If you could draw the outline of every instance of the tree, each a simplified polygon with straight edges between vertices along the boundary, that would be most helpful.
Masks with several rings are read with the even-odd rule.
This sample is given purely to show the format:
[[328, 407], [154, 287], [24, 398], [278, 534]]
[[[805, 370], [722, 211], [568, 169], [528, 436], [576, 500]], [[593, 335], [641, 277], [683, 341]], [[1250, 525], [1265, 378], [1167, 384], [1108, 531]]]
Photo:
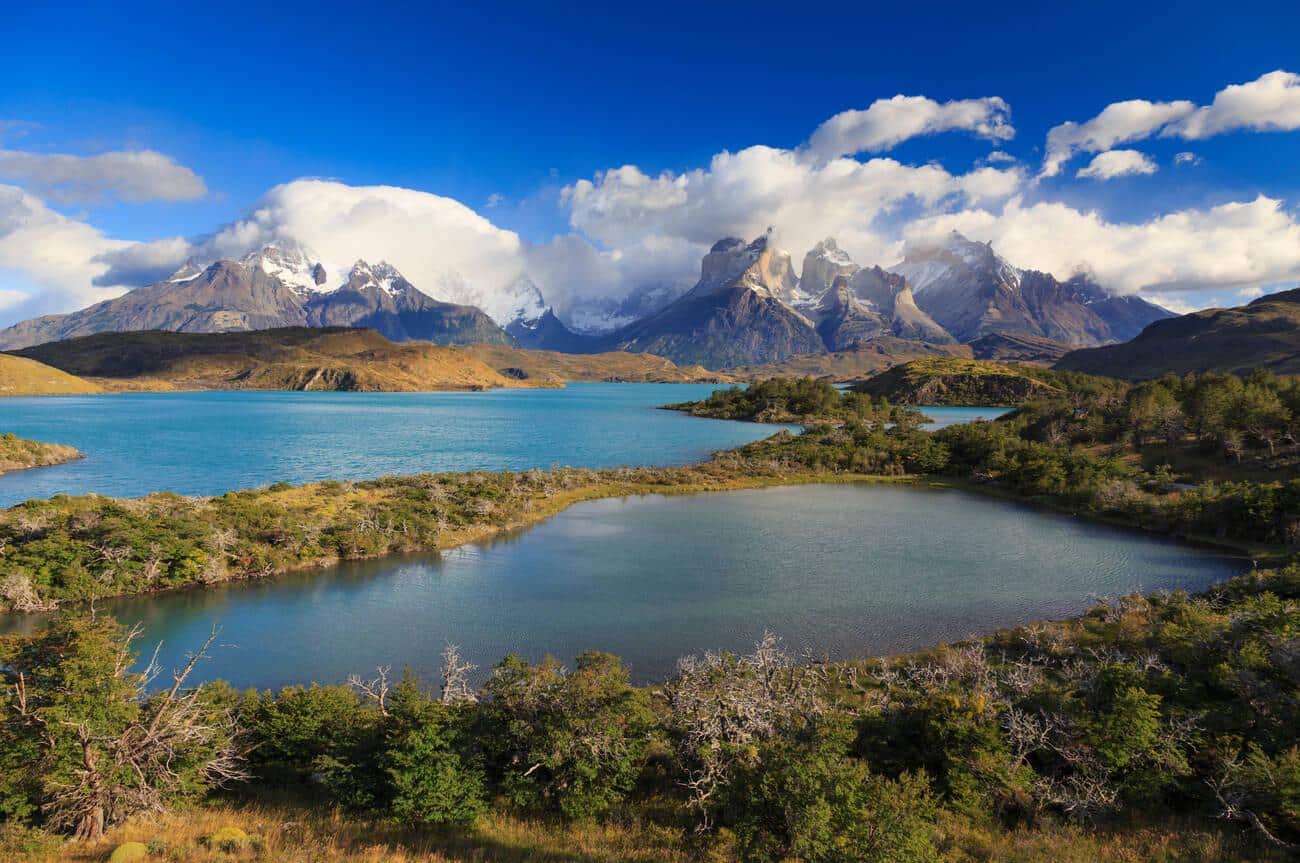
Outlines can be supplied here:
[[939, 859], [931, 839], [935, 804], [923, 775], [906, 773], [894, 780], [871, 774], [865, 762], [848, 755], [855, 734], [848, 716], [833, 716], [791, 737], [777, 737], [762, 746], [755, 761], [740, 768], [727, 791], [728, 810], [743, 860], [759, 863], [776, 863], [793, 857], [806, 863], [930, 863]]
[[598, 816], [624, 797], [641, 771], [654, 722], [645, 691], [631, 687], [626, 669], [615, 655], [590, 651], [578, 657], [576, 668], [571, 673], [550, 657], [535, 666], [514, 655], [500, 662], [484, 689], [491, 700], [483, 706], [483, 739], [507, 797], [516, 805], [526, 809], [555, 811], [569, 819]]
[[63, 614], [33, 636], [10, 636], [0, 641], [0, 669], [5, 689], [0, 706], [0, 750], [3, 754], [5, 815], [26, 819], [40, 813], [48, 826], [83, 840], [98, 840], [107, 826], [118, 824], [140, 811], [161, 811], [172, 803], [245, 776], [240, 765], [240, 750], [227, 689], [203, 687], [185, 688], [186, 681], [215, 638], [216, 633], [173, 674], [171, 686], [160, 692], [149, 691], [160, 670], [153, 661], [142, 671], [132, 671], [137, 657], [131, 648], [140, 628], [127, 630], [111, 618], [93, 614]]
[[448, 708], [438, 705], [434, 715], [426, 716], [418, 726], [402, 734], [388, 744], [385, 754], [386, 770], [392, 789], [392, 813], [404, 823], [422, 825], [470, 824], [486, 811], [486, 790], [481, 772], [468, 765], [455, 748], [455, 733], [447, 717]]

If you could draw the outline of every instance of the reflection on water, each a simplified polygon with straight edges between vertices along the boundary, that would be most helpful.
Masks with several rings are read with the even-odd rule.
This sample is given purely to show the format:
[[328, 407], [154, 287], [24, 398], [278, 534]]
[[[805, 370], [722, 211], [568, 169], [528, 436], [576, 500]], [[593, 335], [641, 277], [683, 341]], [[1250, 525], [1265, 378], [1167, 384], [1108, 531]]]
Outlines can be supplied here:
[[336, 682], [379, 665], [408, 666], [431, 678], [445, 643], [453, 642], [484, 669], [512, 651], [534, 660], [548, 653], [569, 661], [583, 649], [600, 649], [623, 655], [638, 681], [662, 678], [683, 653], [715, 648], [743, 649], [769, 628], [795, 646], [841, 658], [908, 650], [1038, 618], [1067, 616], [1086, 607], [1090, 595], [1179, 587], [1196, 590], [1237, 572], [1241, 563], [1202, 550], [953, 490], [890, 484], [857, 484], [791, 487], [687, 496], [610, 499], [579, 504], [541, 525], [489, 544], [464, 547], [442, 556], [388, 558], [246, 584], [103, 602], [98, 607], [146, 626], [145, 644], [163, 640], [163, 661], [174, 665], [219, 622], [223, 646], [201, 670], [204, 677], [261, 687], [308, 681]]

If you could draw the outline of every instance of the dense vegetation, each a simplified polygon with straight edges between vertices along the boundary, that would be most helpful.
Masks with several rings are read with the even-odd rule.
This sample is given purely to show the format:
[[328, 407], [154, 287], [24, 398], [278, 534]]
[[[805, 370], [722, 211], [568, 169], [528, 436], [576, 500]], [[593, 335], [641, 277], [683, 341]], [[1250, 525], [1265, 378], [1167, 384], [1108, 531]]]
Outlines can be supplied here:
[[58, 464], [83, 457], [79, 451], [70, 446], [33, 441], [18, 437], [11, 433], [0, 433], [0, 475], [12, 471]]
[[1028, 626], [913, 656], [840, 665], [796, 661], [770, 636], [747, 655], [711, 654], [683, 659], [673, 677], [651, 692], [633, 687], [617, 657], [586, 653], [572, 666], [507, 657], [476, 688], [452, 647], [437, 692], [408, 675], [392, 681], [386, 669], [346, 684], [238, 694], [221, 684], [146, 694], [140, 676], [125, 670], [131, 635], [106, 618], [67, 614], [38, 635], [0, 638], [0, 815], [13, 842], [31, 836], [18, 825], [39, 824], [91, 838], [136, 814], [197, 800], [222, 785], [229, 801], [275, 796], [427, 834], [472, 837], [476, 823], [510, 817], [539, 819], [558, 831], [593, 822], [653, 824], [657, 844], [685, 855], [747, 861], [922, 861], [990, 859], [988, 835], [1012, 831], [1059, 835], [1073, 823], [1096, 830], [1181, 817], [1203, 841], [1217, 820], [1238, 825], [1210, 843], [1212, 859], [1269, 859], [1300, 841], [1300, 566], [1243, 575], [1197, 597], [1178, 593], [1107, 600], [1076, 620]]
[[746, 387], [717, 390], [704, 400], [668, 405], [667, 409], [683, 411], [695, 416], [722, 419], [774, 423], [834, 423], [848, 421], [917, 424], [926, 419], [914, 410], [890, 405], [887, 400], [874, 401], [870, 396], [854, 392], [843, 392], [827, 381], [809, 377], [787, 378], [776, 377], [755, 382]]

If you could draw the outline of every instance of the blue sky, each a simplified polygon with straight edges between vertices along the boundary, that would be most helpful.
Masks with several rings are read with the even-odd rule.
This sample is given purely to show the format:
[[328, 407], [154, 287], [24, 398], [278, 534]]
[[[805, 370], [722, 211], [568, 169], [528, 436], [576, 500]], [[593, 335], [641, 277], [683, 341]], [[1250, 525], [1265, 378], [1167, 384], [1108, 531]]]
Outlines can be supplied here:
[[[350, 187], [392, 185], [455, 199], [532, 248], [574, 232], [600, 254], [656, 236], [686, 243], [670, 253], [687, 261], [711, 226], [652, 227], [644, 237], [579, 214], [561, 190], [610, 168], [634, 164], [647, 178], [708, 168], [714, 155], [760, 145], [794, 151], [829, 117], [901, 94], [943, 102], [997, 97], [1005, 102], [1014, 136], [991, 139], [966, 129], [914, 136], [892, 147], [843, 155], [861, 161], [885, 157], [907, 166], [938, 165], [954, 176], [970, 171], [995, 148], [1015, 158], [1026, 177], [1015, 193], [1022, 207], [1050, 201], [1119, 225], [1267, 197], [1293, 220], [1300, 195], [1300, 131], [1235, 129], [1196, 138], [1147, 136], [1114, 148], [1139, 150], [1156, 170], [1102, 181], [1076, 176], [1095, 153], [1078, 154], [1056, 177], [1040, 177], [1048, 131], [1066, 121], [1083, 122], [1122, 99], [1210, 104], [1217, 92], [1277, 70], [1300, 71], [1300, 14], [1293, 3], [1147, 4], [857, 4], [810, 6], [750, 2], [742, 4], [418, 4], [397, 11], [347, 4], [9, 4], [0, 27], [6, 48], [0, 82], [0, 150], [83, 156], [120, 151], [155, 150], [202, 179], [203, 194], [179, 200], [125, 200], [114, 192], [59, 195], [22, 176], [0, 176], [63, 217], [120, 242], [203, 237], [245, 216], [272, 187], [303, 177], [328, 177]], [[51, 276], [0, 258], [0, 297], [24, 295], [0, 310], [0, 323], [28, 311], [64, 310], [92, 296]], [[1200, 305], [1292, 273], [1271, 261], [1165, 296], [1172, 305]], [[905, 201], [887, 207], [861, 254], [885, 254], [885, 240], [901, 238], [902, 220], [970, 210], [971, 201], [920, 206]], [[1097, 266], [1128, 290], [1189, 284], [1187, 274], [1139, 276], [1109, 260]], [[750, 226], [720, 217], [718, 231]]]

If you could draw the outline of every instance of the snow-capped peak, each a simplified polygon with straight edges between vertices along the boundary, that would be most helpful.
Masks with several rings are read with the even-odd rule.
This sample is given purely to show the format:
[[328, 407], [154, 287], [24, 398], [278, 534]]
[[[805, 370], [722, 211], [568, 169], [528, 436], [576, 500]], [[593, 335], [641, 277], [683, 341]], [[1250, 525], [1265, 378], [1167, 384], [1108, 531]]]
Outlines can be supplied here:
[[384, 260], [372, 266], [364, 260], [359, 259], [352, 266], [345, 284], [350, 289], [358, 292], [372, 287], [391, 296], [400, 295], [410, 285], [397, 269]]
[[1018, 288], [1021, 280], [1020, 272], [994, 251], [990, 243], [974, 242], [953, 229], [942, 241], [933, 244], [908, 247], [903, 261], [889, 268], [893, 272], [903, 275], [912, 285], [915, 291], [919, 292], [959, 272], [974, 270], [986, 271], [1000, 282], [1013, 289]]
[[260, 268], [264, 273], [277, 279], [299, 293], [321, 292], [326, 279], [326, 273], [318, 258], [299, 243], [289, 240], [278, 240], [246, 255], [241, 262], [246, 266]]
[[854, 263], [849, 255], [839, 247], [834, 238], [828, 237], [814, 246], [808, 255], [823, 259], [836, 266], [850, 266]]

